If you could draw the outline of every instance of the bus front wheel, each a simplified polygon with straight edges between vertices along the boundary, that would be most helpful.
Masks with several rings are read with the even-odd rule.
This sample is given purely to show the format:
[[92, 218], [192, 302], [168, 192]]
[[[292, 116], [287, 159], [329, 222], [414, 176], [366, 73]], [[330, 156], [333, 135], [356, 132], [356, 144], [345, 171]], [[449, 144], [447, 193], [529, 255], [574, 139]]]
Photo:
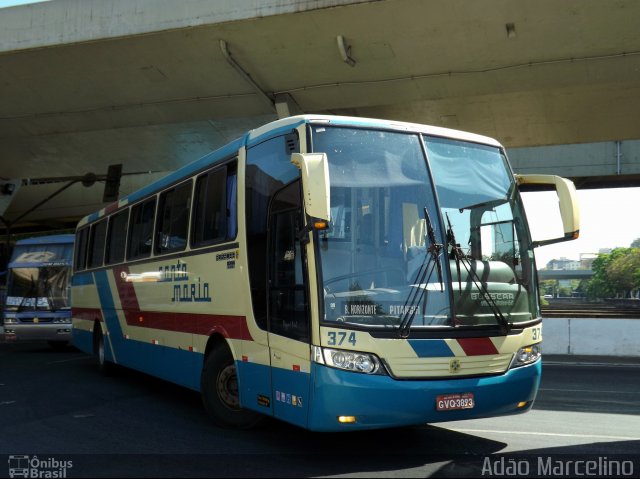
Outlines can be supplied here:
[[240, 408], [238, 383], [236, 367], [232, 356], [229, 350], [223, 347], [217, 347], [206, 356], [201, 378], [201, 394], [205, 410], [216, 424], [221, 427], [247, 429], [254, 427], [262, 420], [263, 416], [255, 412]]

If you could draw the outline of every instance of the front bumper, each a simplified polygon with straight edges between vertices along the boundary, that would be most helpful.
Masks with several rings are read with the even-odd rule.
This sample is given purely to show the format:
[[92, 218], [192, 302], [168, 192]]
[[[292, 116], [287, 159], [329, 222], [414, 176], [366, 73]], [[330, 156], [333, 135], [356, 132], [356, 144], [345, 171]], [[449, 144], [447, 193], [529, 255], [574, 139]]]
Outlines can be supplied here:
[[10, 341], [34, 341], [38, 340], [53, 341], [71, 341], [71, 335], [72, 325], [63, 323], [19, 324], [5, 324], [4, 328], [5, 340]]
[[[521, 413], [531, 409], [537, 393], [541, 372], [541, 360], [530, 365], [509, 370], [502, 375], [455, 379], [397, 380], [387, 376], [371, 376], [334, 369], [316, 363], [312, 363], [313, 391], [313, 406], [310, 411], [308, 428], [319, 431], [336, 431], [370, 429], [424, 424]], [[443, 394], [464, 393], [474, 393], [475, 405], [472, 410], [436, 411], [436, 396]], [[338, 416], [356, 416], [356, 423], [341, 424], [337, 421]], [[518, 403], [527, 403], [519, 408]]]

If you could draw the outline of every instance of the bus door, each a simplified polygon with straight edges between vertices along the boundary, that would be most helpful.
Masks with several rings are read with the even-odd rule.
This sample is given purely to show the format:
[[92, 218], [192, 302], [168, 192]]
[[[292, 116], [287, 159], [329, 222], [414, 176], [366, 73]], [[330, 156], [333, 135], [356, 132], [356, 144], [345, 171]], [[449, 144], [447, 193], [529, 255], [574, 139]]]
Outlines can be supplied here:
[[273, 409], [274, 416], [297, 425], [306, 426], [310, 387], [310, 320], [304, 248], [297, 236], [301, 229], [300, 182], [296, 180], [275, 194], [271, 202], [269, 216], [269, 232], [268, 335], [270, 353]]

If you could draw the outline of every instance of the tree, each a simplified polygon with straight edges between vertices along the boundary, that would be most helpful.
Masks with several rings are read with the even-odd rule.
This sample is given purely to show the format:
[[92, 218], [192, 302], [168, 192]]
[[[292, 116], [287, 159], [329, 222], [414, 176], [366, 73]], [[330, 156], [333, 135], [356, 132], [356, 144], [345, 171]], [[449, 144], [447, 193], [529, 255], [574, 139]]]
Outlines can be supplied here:
[[615, 290], [617, 295], [627, 296], [629, 292], [640, 287], [640, 248], [629, 248], [625, 253], [612, 260], [607, 267], [606, 272], [612, 286]]
[[619, 296], [627, 296], [630, 291], [640, 288], [640, 248], [617, 248], [608, 254], [600, 254], [594, 261], [592, 266], [593, 276], [586, 288], [587, 295], [591, 298], [607, 298]]
[[636, 238], [631, 244], [630, 247], [633, 248], [640, 248], [640, 238]]
[[617, 258], [624, 255], [628, 248], [616, 248], [611, 253], [603, 254], [599, 254], [592, 264], [593, 276], [587, 287], [587, 296], [592, 299], [614, 297], [615, 295], [615, 289], [611, 283], [607, 271], [608, 266]]

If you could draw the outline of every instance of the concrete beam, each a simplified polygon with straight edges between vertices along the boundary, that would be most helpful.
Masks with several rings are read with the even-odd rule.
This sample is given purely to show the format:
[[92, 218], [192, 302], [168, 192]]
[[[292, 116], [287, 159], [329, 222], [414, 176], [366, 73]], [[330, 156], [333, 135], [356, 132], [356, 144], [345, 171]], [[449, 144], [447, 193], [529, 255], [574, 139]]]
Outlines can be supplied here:
[[635, 140], [605, 142], [549, 146], [514, 148], [508, 149], [508, 156], [516, 173], [536, 173], [553, 174], [574, 179], [578, 188], [600, 187], [607, 186], [627, 186], [640, 184], [640, 140]]
[[368, 2], [369, 0], [218, 0], [134, 0], [57, 0], [55, 1], [24, 5], [3, 9], [0, 19], [0, 52], [38, 48], [144, 34], [155, 32], [237, 21], [270, 16], [308, 11]]

